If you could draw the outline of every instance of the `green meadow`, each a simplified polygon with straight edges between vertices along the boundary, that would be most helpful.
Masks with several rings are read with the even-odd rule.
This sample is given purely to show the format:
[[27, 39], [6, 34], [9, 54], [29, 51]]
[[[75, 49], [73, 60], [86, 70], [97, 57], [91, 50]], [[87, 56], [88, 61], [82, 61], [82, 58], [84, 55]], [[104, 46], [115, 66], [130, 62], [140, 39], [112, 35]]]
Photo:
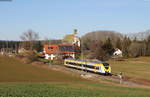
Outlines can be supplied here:
[[[21, 63], [18, 59], [5, 57], [0, 57], [0, 97], [150, 97], [150, 89], [145, 88], [129, 87], [123, 85], [107, 84], [90, 81], [80, 78], [80, 76], [76, 75], [71, 75], [60, 72], [42, 68], [34, 66], [29, 64], [25, 64]], [[136, 78], [149, 80], [150, 79], [146, 77], [147, 75], [148, 77], [149, 71], [147, 71], [149, 67], [145, 68], [148, 64], [149, 60], [146, 58], [140, 58], [138, 59], [128, 59], [129, 62], [123, 61], [115, 62], [115, 65], [113, 62], [115, 61], [110, 61], [112, 68], [113, 72], [116, 73], [120, 71], [125, 72], [125, 74], [131, 76], [129, 77], [133, 77], [135, 76]], [[146, 61], [142, 61], [147, 63], [135, 63], [133, 62], [138, 62], [142, 60], [143, 59]], [[132, 73], [132, 70], [140, 70], [144, 72], [136, 71], [134, 72], [136, 73]], [[131, 65], [136, 65], [136, 69], [134, 66]], [[144, 77], [143, 76], [144, 74], [146, 76]], [[135, 64], [130, 64], [133, 63]]]
[[140, 57], [138, 58], [132, 58], [126, 59], [123, 61], [118, 61], [110, 60], [109, 63], [110, 63], [112, 68], [112, 72], [115, 74], [121, 72], [123, 73], [123, 75], [134, 81], [139, 81], [145, 83], [149, 83], [150, 86], [150, 57]]
[[58, 82], [56, 83], [1, 83], [0, 86], [0, 97], [150, 97], [150, 90], [138, 88], [129, 88], [113, 86], [109, 85], [92, 83], [86, 82], [80, 82], [82, 83], [76, 82], [69, 83], [67, 82]]

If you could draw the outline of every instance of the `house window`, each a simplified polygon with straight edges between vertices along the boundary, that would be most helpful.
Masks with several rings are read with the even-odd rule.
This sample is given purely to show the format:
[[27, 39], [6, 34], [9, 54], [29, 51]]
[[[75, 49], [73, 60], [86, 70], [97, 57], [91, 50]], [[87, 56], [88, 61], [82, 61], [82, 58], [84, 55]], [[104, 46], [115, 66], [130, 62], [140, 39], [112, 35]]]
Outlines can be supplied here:
[[53, 47], [48, 47], [48, 49], [53, 49]]

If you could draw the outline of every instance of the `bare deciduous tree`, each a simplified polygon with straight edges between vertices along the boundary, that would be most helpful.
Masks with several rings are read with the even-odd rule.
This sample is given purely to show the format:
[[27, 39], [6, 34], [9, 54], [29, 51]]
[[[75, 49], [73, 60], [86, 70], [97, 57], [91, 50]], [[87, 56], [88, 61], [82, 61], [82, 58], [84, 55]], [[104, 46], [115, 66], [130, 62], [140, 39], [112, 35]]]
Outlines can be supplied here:
[[36, 42], [39, 38], [39, 37], [38, 33], [37, 33], [32, 30], [28, 30], [28, 31], [23, 33], [20, 37], [23, 42], [23, 47], [28, 50], [31, 49], [29, 50], [33, 50], [35, 44], [35, 40]]

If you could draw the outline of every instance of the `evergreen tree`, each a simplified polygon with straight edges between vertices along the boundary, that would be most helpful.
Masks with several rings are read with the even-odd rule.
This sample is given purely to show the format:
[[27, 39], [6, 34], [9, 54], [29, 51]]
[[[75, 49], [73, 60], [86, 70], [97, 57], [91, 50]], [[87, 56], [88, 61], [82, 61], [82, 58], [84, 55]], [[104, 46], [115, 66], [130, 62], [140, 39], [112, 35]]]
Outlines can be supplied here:
[[116, 42], [116, 43], [115, 47], [119, 49], [122, 49], [122, 42], [120, 38], [118, 38]]
[[146, 46], [146, 56], [150, 56], [150, 34], [147, 39]]
[[122, 47], [123, 52], [123, 56], [128, 57], [129, 55], [129, 48], [131, 44], [131, 41], [129, 37], [125, 36], [123, 40]]
[[110, 55], [111, 57], [114, 51], [113, 45], [112, 44], [110, 38], [108, 38], [105, 42], [103, 46], [102, 47], [105, 52], [106, 56], [110, 57]]
[[34, 47], [34, 48], [37, 52], [41, 52], [43, 50], [43, 46], [41, 42], [42, 41], [36, 41]]

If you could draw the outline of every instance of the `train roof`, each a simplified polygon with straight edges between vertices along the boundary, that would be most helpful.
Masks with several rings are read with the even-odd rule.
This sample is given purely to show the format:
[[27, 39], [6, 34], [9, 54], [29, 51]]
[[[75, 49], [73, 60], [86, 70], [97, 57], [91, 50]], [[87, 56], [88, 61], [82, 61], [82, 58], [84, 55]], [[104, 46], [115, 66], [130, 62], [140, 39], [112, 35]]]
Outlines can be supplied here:
[[70, 60], [80, 61], [85, 62], [89, 62], [98, 64], [107, 63], [96, 59], [90, 60], [86, 59], [88, 60], [78, 59], [77, 59], [67, 58]]

